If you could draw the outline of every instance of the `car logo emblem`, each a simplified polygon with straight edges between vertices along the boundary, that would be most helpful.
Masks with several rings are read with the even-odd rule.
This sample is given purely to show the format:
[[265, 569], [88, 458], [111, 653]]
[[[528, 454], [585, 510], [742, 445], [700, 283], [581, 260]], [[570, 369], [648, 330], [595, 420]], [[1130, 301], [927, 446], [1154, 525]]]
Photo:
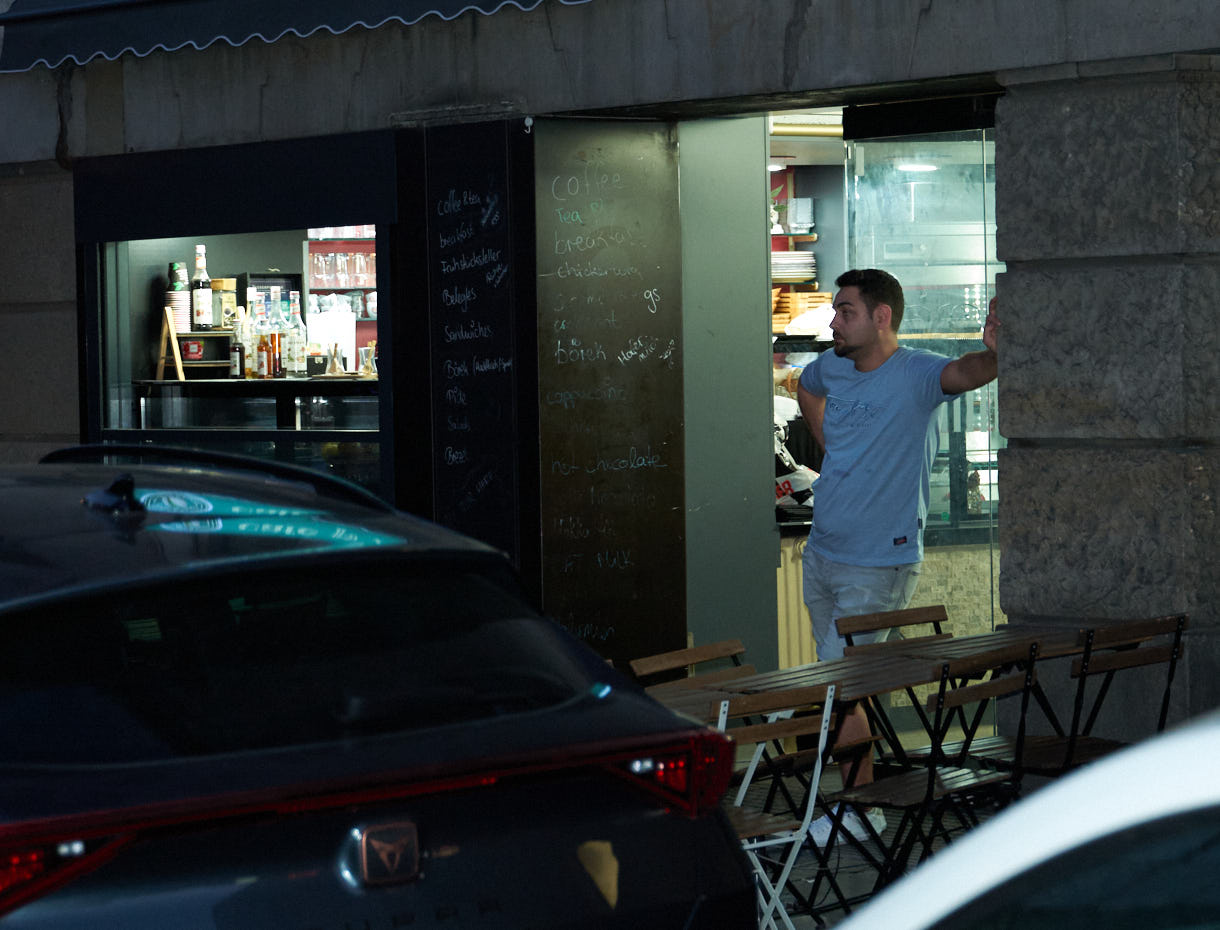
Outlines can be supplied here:
[[419, 875], [419, 851], [417, 830], [414, 822], [404, 821], [377, 825], [361, 831], [360, 856], [362, 879], [366, 885], [379, 885], [411, 881]]

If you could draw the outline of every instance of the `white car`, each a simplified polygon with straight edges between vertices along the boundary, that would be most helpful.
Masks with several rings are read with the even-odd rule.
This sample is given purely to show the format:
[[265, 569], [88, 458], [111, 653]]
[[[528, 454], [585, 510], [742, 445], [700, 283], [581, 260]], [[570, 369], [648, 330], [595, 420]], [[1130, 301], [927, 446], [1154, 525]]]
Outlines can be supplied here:
[[1212, 712], [1091, 765], [1034, 792], [935, 855], [837, 925], [837, 930], [1000, 930], [1022, 928], [1220, 928], [1220, 712]]

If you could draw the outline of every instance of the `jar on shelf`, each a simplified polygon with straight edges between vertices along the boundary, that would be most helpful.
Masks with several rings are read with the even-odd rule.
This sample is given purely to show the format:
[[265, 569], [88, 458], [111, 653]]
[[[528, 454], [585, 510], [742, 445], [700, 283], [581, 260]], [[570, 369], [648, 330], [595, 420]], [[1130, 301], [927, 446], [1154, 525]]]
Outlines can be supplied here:
[[236, 300], [237, 278], [213, 278], [211, 282], [213, 301], [213, 328], [234, 329], [236, 322], [237, 304]]

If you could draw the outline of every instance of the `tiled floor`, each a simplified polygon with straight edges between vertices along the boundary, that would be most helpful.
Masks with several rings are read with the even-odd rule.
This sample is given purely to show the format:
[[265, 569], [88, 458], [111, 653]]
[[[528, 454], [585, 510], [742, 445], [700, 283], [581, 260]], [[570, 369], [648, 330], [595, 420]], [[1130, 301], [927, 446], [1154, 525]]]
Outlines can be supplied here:
[[[877, 878], [877, 869], [851, 841], [844, 839], [836, 843], [829, 853], [828, 864], [839, 890], [852, 906], [858, 906], [872, 894]], [[807, 848], [801, 855], [794, 870], [792, 884], [804, 895], [815, 894], [811, 902], [823, 926], [832, 926], [846, 917], [846, 911], [838, 905], [838, 899], [825, 876], [814, 888], [819, 865], [812, 853]], [[789, 894], [789, 908], [798, 929], [818, 927], [818, 921], [809, 916], [798, 916], [799, 909]], [[823, 779], [823, 795], [834, 793], [840, 786], [837, 770], [826, 774]], [[886, 828], [882, 833], [882, 839], [888, 845], [893, 841], [897, 826], [897, 817], [892, 814], [887, 818]]]
[[[852, 906], [857, 906], [872, 893], [877, 877], [877, 870], [852, 843], [840, 841], [833, 847], [829, 855], [829, 865], [839, 889]], [[816, 891], [816, 897], [812, 902], [824, 926], [832, 926], [846, 916], [828, 882], [823, 878]], [[803, 895], [815, 891], [814, 879], [817, 874], [817, 864], [812, 854], [806, 850], [801, 856], [794, 871], [793, 883]], [[798, 909], [789, 895], [790, 912], [797, 927], [802, 930], [818, 926], [817, 920], [808, 916], [798, 916]], [[887, 844], [892, 842], [898, 818], [891, 816], [882, 837]]]

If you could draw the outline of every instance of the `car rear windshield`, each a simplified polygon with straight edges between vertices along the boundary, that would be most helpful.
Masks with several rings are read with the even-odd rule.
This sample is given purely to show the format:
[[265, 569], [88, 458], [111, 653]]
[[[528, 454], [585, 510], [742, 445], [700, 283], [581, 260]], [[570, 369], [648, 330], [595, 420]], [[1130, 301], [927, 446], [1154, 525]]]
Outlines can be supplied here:
[[0, 739], [6, 764], [88, 764], [142, 761], [298, 744], [438, 726], [551, 707], [578, 695], [588, 682], [549, 623], [540, 619], [513, 591], [509, 574], [502, 580], [475, 566], [430, 563], [410, 566], [392, 563], [288, 570], [261, 568], [137, 590], [123, 589], [0, 618]]

